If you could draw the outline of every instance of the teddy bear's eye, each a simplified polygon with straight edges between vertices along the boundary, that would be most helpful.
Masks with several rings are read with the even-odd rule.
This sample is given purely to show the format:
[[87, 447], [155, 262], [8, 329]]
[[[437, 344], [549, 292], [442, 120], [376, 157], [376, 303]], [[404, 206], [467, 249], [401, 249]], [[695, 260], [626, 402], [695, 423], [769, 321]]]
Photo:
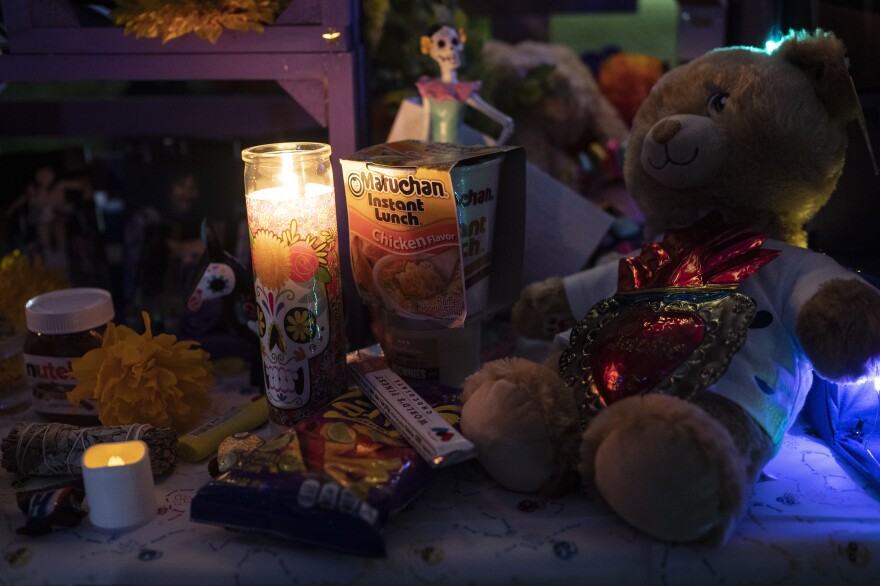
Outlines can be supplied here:
[[727, 104], [728, 94], [720, 93], [716, 93], [711, 95], [707, 102], [707, 109], [710, 115], [713, 114], [718, 114], [722, 112]]

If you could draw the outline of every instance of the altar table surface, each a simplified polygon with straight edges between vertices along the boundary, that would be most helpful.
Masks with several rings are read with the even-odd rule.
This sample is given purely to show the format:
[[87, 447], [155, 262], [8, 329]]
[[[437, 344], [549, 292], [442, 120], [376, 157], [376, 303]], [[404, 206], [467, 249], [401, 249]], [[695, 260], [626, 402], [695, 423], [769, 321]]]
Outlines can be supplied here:
[[[15, 502], [14, 475], [0, 469], [0, 585], [70, 584], [121, 585], [197, 585], [344, 584], [351, 585], [634, 584], [656, 585], [768, 584], [880, 585], [880, 494], [836, 459], [825, 444], [809, 435], [803, 426], [796, 426], [787, 436], [778, 456], [767, 466], [734, 535], [722, 549], [666, 544], [640, 534], [615, 517], [604, 504], [579, 493], [551, 499], [509, 492], [493, 482], [475, 460], [439, 470], [413, 502], [390, 518], [384, 530], [387, 549], [386, 558], [365, 558], [296, 545], [273, 538], [190, 521], [190, 501], [199, 488], [210, 480], [207, 463], [179, 462], [175, 471], [155, 483], [160, 513], [150, 524], [126, 533], [107, 533], [94, 529], [86, 517], [79, 526], [36, 537], [19, 536], [15, 530], [26, 522]], [[240, 389], [227, 387], [214, 389], [214, 410], [219, 413], [242, 400]], [[4, 436], [17, 421], [34, 419], [26, 413], [0, 418], [0, 431]]]

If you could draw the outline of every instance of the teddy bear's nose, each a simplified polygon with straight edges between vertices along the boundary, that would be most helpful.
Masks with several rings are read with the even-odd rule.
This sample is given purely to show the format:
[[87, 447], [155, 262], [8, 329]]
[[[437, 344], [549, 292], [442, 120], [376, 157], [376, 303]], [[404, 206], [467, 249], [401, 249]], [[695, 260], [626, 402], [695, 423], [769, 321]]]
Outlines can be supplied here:
[[656, 142], [660, 144], [666, 144], [681, 130], [682, 126], [678, 120], [667, 118], [657, 123], [651, 130], [651, 138]]

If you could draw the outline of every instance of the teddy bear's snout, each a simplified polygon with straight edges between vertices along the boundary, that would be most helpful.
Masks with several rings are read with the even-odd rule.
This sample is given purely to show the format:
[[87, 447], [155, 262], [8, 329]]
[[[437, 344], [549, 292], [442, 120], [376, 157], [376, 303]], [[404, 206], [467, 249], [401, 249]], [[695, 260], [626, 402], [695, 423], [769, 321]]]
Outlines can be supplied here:
[[695, 115], [682, 114], [667, 117], [655, 123], [644, 139], [640, 158], [644, 171], [659, 183], [669, 188], [680, 189], [704, 185], [711, 181], [721, 168], [728, 151], [725, 139], [716, 123], [708, 117]]
[[674, 138], [677, 133], [681, 130], [682, 126], [680, 122], [674, 118], [665, 118], [659, 122], [651, 129], [650, 138], [655, 142], [659, 144], [665, 145]]

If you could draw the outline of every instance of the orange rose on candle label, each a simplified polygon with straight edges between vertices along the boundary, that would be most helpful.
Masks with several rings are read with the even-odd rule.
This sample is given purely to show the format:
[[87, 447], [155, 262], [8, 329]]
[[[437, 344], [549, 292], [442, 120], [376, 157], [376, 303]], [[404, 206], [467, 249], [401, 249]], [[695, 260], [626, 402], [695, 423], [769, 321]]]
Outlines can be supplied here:
[[292, 281], [302, 283], [311, 280], [315, 275], [320, 264], [320, 260], [314, 249], [303, 239], [292, 244], [289, 249], [290, 269], [289, 276]]

